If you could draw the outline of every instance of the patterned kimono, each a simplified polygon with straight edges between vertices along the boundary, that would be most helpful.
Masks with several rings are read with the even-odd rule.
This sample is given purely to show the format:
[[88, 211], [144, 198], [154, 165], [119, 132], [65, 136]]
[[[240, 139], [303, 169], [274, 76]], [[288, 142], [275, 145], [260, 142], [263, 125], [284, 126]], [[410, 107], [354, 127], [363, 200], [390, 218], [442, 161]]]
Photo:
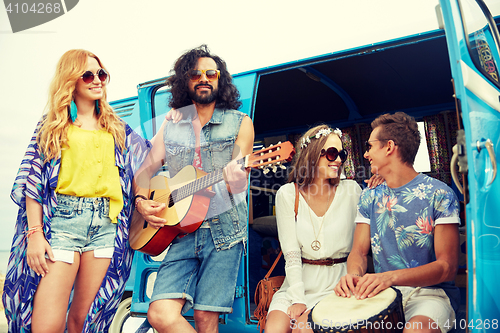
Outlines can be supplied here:
[[[15, 230], [2, 298], [10, 332], [31, 332], [31, 318], [33, 297], [41, 277], [36, 275], [34, 271], [28, 266], [26, 256], [27, 245], [26, 232], [28, 228], [26, 206], [26, 196], [31, 197], [42, 205], [43, 211], [43, 230], [47, 240], [51, 244], [51, 218], [57, 203], [55, 190], [57, 185], [60, 166], [60, 158], [44, 163], [36, 139], [37, 134], [41, 127], [40, 121], [30, 142], [15, 180], [11, 196], [13, 200], [19, 207]], [[83, 332], [106, 332], [112, 320], [125, 288], [125, 284], [129, 276], [133, 255], [133, 251], [128, 244], [129, 232], [129, 218], [132, 213], [132, 182], [134, 173], [140, 166], [151, 147], [150, 143], [142, 138], [126, 124], [125, 150], [121, 152], [115, 145], [115, 163], [119, 170], [124, 206], [118, 217], [118, 222], [114, 253], [108, 270], [85, 321]]]

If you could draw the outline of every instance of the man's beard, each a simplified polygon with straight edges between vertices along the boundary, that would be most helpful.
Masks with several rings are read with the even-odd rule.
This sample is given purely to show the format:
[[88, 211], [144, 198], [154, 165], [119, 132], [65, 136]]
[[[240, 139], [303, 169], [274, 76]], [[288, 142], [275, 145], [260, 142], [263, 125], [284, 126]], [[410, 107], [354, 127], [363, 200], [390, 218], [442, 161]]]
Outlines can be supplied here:
[[[218, 89], [214, 89], [213, 86], [204, 84], [199, 84], [194, 87], [194, 91], [190, 90], [189, 91], [189, 96], [195, 103], [200, 104], [209, 104], [216, 100], [218, 95]], [[210, 87], [211, 91], [209, 94], [205, 93], [202, 95], [200, 95], [196, 93], [197, 89], [199, 86], [203, 86]]]

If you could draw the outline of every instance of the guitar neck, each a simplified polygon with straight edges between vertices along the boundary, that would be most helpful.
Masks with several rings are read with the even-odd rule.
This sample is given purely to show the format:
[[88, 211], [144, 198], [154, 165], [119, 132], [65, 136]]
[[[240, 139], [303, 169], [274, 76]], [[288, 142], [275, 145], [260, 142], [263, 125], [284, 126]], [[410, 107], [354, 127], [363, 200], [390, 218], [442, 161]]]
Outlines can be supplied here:
[[[218, 169], [204, 176], [199, 178], [194, 181], [179, 188], [173, 191], [171, 195], [172, 204], [192, 195], [213, 185], [223, 180], [223, 169]], [[239, 164], [245, 163], [246, 157], [241, 158], [236, 161]]]

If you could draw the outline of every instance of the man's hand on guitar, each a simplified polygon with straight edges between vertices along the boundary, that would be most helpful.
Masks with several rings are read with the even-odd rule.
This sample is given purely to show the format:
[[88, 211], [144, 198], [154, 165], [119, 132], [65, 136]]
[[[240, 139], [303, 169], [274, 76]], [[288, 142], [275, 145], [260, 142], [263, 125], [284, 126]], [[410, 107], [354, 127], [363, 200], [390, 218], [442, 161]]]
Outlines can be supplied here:
[[236, 160], [232, 160], [224, 169], [224, 180], [226, 181], [227, 187], [229, 192], [234, 194], [244, 192], [247, 188], [248, 173], [243, 169], [242, 170], [242, 165], [238, 164]]
[[136, 204], [136, 209], [143, 217], [149, 224], [152, 228], [158, 229], [162, 227], [166, 224], [166, 220], [154, 215], [162, 211], [166, 207], [165, 203], [159, 203], [155, 201], [151, 200], [141, 200]]

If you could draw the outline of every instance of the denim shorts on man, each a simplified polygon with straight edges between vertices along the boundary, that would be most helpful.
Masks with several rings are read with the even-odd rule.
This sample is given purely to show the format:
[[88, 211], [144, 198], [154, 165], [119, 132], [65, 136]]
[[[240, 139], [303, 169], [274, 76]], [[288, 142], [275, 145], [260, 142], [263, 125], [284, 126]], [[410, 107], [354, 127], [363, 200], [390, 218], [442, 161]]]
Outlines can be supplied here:
[[237, 275], [244, 243], [240, 242], [229, 249], [216, 252], [210, 228], [201, 228], [196, 231], [181, 238], [177, 237], [172, 243], [164, 259], [159, 268], [150, 302], [165, 299], [182, 299], [186, 300], [181, 312], [185, 313], [192, 308], [196, 310], [226, 313], [231, 313], [234, 298]]
[[57, 200], [58, 204], [54, 211], [51, 223], [51, 247], [57, 261], [63, 261], [68, 263], [72, 263], [74, 258], [74, 252], [78, 252], [81, 254], [88, 251], [94, 251], [94, 257], [99, 258], [111, 258], [113, 254], [116, 231], [116, 224], [112, 223], [109, 217], [109, 198], [88, 198], [57, 194]]

